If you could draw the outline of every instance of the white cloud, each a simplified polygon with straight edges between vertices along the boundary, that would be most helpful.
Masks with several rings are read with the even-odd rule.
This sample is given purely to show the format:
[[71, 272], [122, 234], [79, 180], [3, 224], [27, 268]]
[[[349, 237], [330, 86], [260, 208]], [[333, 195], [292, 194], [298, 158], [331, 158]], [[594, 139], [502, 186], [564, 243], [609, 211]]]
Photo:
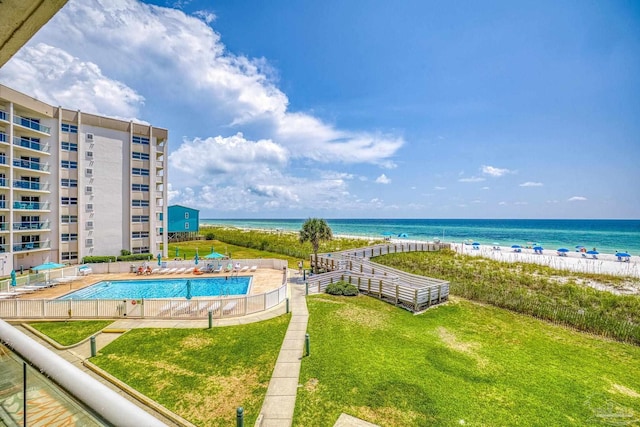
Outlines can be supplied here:
[[507, 204], [507, 202], [503, 201], [502, 201], [497, 204], [501, 206], [506, 206]]
[[[401, 136], [364, 130], [341, 129], [307, 112], [290, 111], [288, 97], [277, 87], [277, 73], [264, 58], [251, 58], [229, 52], [214, 29], [215, 15], [207, 11], [201, 11], [189, 16], [179, 10], [160, 7], [132, 0], [70, 0], [0, 71], [2, 83], [54, 105], [128, 119], [143, 116], [154, 109], [170, 109], [171, 113], [189, 114], [189, 122], [198, 124], [205, 132], [193, 130], [191, 135], [182, 136], [181, 146], [173, 143], [179, 140], [173, 133], [170, 160], [171, 200], [196, 207], [229, 210], [275, 209], [279, 206], [316, 208], [321, 209], [347, 203], [354, 207], [354, 196], [348, 191], [348, 176], [321, 177], [316, 168], [364, 163], [387, 169], [397, 167], [393, 158], [405, 142]], [[390, 181], [382, 174], [378, 182]], [[251, 141], [242, 135], [252, 135]]]
[[433, 190], [441, 191], [446, 190], [446, 187], [437, 186], [433, 188], [435, 189]]
[[384, 174], [383, 174], [376, 178], [375, 182], [381, 184], [388, 184], [392, 181]]
[[527, 181], [529, 182], [525, 182], [519, 185], [521, 187], [539, 187], [543, 186], [543, 183], [539, 182], [535, 182]]
[[460, 182], [480, 182], [485, 181], [485, 178], [479, 177], [471, 177], [467, 178], [461, 178], [457, 180]]
[[586, 201], [587, 199], [586, 197], [580, 196], [573, 196], [568, 199], [569, 202], [580, 201]]
[[518, 202], [514, 202], [514, 205], [528, 205], [528, 202], [520, 201]]
[[491, 188], [487, 186], [484, 187], [482, 187], [482, 190], [488, 190]]
[[508, 169], [502, 168], [498, 168], [491, 166], [483, 165], [482, 167], [481, 165], [481, 170], [484, 175], [488, 175], [494, 177], [500, 177], [506, 174], [510, 173], [514, 173], [514, 172]]

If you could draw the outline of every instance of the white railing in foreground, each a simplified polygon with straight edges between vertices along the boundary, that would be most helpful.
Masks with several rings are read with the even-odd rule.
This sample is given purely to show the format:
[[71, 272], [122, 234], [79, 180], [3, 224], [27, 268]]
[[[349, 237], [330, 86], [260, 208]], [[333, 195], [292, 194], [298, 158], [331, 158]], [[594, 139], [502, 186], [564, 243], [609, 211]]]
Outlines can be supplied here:
[[109, 318], [152, 318], [181, 319], [208, 318], [208, 312], [212, 311], [214, 318], [236, 317], [268, 310], [284, 302], [286, 298], [287, 285], [283, 284], [279, 288], [262, 294], [221, 298], [199, 298], [188, 300], [184, 298], [176, 299], [144, 299], [140, 300], [130, 299], [108, 300], [68, 300], [22, 299], [0, 300], [0, 318], [9, 319], [34, 319]]

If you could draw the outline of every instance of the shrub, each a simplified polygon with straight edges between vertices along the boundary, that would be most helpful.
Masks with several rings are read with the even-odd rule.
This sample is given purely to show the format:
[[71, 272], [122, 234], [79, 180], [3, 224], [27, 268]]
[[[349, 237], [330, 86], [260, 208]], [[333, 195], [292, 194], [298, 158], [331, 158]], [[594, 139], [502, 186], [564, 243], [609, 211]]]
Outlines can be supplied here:
[[115, 256], [87, 256], [83, 258], [83, 263], [102, 263], [113, 262], [117, 259], [116, 258]]
[[123, 249], [120, 251], [120, 255], [123, 256], [131, 255], [131, 252], [129, 250]]
[[208, 240], [214, 240], [215, 236], [213, 232], [207, 232], [205, 235], [205, 239]]
[[325, 292], [332, 295], [354, 296], [359, 294], [357, 287], [351, 284], [347, 283], [343, 281], [338, 282], [329, 284], [327, 287]]

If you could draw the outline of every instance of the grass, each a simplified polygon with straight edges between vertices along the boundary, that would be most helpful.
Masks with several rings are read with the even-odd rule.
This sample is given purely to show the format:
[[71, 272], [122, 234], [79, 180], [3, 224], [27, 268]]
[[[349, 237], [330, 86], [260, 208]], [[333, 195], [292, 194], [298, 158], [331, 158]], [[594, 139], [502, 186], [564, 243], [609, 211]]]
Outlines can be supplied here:
[[128, 332], [101, 350], [91, 361], [142, 393], [198, 426], [222, 426], [235, 425], [237, 407], [244, 407], [246, 425], [253, 425], [260, 410], [291, 315], [284, 315], [267, 321], [238, 326], [207, 329], [135, 329]]
[[342, 412], [385, 426], [425, 425], [520, 426], [562, 426], [603, 425], [612, 412], [627, 414], [628, 425], [640, 425], [640, 348], [593, 337], [504, 310], [463, 300], [456, 300], [417, 316], [374, 299], [362, 296], [351, 298], [320, 295], [307, 298], [310, 315], [308, 330], [311, 338], [311, 356], [303, 359], [294, 422], [298, 426], [332, 426]]
[[113, 320], [98, 320], [96, 321], [75, 321], [53, 322], [44, 322], [30, 323], [29, 325], [43, 334], [49, 337], [58, 343], [64, 346], [69, 346], [77, 343], [89, 337], [113, 323]]
[[502, 262], [479, 257], [457, 254], [451, 251], [435, 252], [418, 252], [386, 255], [374, 258], [376, 262], [416, 274], [450, 281], [450, 293], [456, 295], [574, 327], [581, 330], [640, 345], [640, 298], [636, 295], [619, 295], [594, 289], [583, 283], [590, 280], [614, 286], [625, 281], [637, 283], [638, 279], [579, 273], [556, 269], [535, 264]]

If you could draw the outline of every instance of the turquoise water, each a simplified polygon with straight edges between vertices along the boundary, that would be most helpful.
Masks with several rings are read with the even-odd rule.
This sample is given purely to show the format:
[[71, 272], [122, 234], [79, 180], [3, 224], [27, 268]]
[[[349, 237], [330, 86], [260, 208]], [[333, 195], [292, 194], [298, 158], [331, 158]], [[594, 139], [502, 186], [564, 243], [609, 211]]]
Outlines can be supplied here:
[[[510, 246], [514, 244], [526, 245], [530, 242], [541, 244], [545, 249], [554, 250], [561, 247], [573, 248], [577, 245], [583, 245], [590, 249], [595, 248], [602, 253], [613, 253], [617, 251], [626, 251], [634, 255], [640, 255], [640, 220], [602, 220], [498, 219], [326, 219], [335, 235], [352, 235], [373, 238], [382, 238], [383, 233], [391, 233], [395, 237], [402, 233], [406, 233], [409, 240], [430, 241], [436, 238], [446, 242], [460, 242], [471, 240], [484, 244], [491, 245], [495, 242], [504, 246]], [[218, 225], [270, 230], [299, 231], [306, 219], [201, 219], [201, 225]]]
[[91, 300], [98, 299], [122, 299], [177, 298], [186, 298], [190, 291], [191, 297], [208, 297], [234, 295], [245, 295], [249, 291], [251, 280], [249, 276], [224, 278], [222, 277], [212, 278], [184, 279], [142, 280], [102, 281], [59, 298], [64, 300], [73, 299]]

